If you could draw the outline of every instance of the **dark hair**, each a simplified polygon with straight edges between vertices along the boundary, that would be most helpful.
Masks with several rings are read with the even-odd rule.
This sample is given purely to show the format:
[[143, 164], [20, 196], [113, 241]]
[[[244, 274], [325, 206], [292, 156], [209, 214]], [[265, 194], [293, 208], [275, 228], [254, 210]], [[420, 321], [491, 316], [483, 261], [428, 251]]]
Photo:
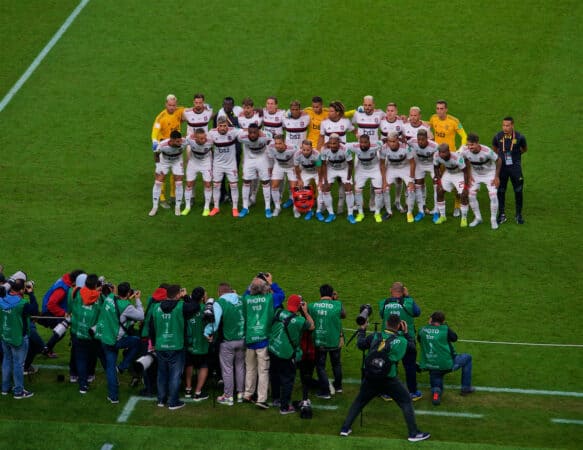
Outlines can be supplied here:
[[218, 294], [221, 295], [223, 294], [232, 292], [232, 288], [230, 284], [226, 282], [221, 282], [218, 287]]
[[334, 289], [331, 285], [327, 284], [325, 284], [320, 286], [320, 296], [323, 297], [332, 297], [334, 293]]
[[167, 295], [169, 299], [173, 299], [177, 297], [180, 292], [181, 289], [179, 285], [175, 284], [171, 285], [167, 288]]
[[387, 327], [389, 328], [396, 329], [398, 328], [401, 321], [401, 319], [399, 315], [395, 314], [392, 314], [388, 317], [387, 322]]
[[126, 297], [130, 294], [131, 288], [130, 283], [128, 282], [122, 282], [118, 284], [117, 288], [117, 292], [118, 296], [125, 298]]
[[204, 134], [206, 133], [204, 129], [202, 128], [196, 128], [194, 131], [195, 134]]
[[440, 324], [443, 324], [445, 321], [445, 314], [441, 311], [435, 311], [431, 316], [431, 320], [432, 322], [436, 322]]
[[474, 143], [478, 143], [479, 141], [479, 136], [475, 133], [469, 133], [467, 137], [467, 142]]
[[280, 140], [284, 141], [285, 139], [283, 134], [278, 134], [273, 137], [274, 142], [276, 140]]
[[68, 274], [70, 279], [73, 281], [76, 280], [77, 277], [82, 274], [86, 272], [85, 271], [80, 269], [75, 269]]
[[503, 121], [511, 121], [509, 122], [514, 123], [513, 117], [509, 116], [507, 116], [503, 118]]
[[85, 286], [89, 289], [95, 290], [99, 285], [99, 278], [97, 274], [89, 274], [86, 279], [85, 282]]
[[290, 104], [290, 108], [294, 106], [298, 106], [297, 107], [301, 108], [301, 105], [299, 100], [293, 100]]
[[322, 97], [318, 96], [314, 96], [311, 101], [314, 103], [323, 103], [323, 101]]
[[195, 287], [192, 291], [191, 295], [191, 299], [195, 302], [200, 303], [200, 301], [204, 298], [205, 290], [204, 288], [199, 286], [200, 287]]
[[25, 281], [21, 279], [15, 279], [11, 284], [11, 290], [18, 292], [23, 290], [25, 286]]
[[274, 100], [275, 103], [278, 104], [278, 100], [277, 97], [273, 96], [268, 96], [266, 100]]
[[226, 102], [230, 102], [234, 104], [235, 102], [234, 98], [229, 96], [228, 96], [224, 98], [223, 103]]
[[243, 106], [254, 106], [254, 102], [252, 98], [251, 97], [247, 97], [242, 101]]
[[438, 104], [443, 104], [447, 109], [448, 103], [447, 105], [447, 101], [443, 100], [437, 100], [436, 102], [436, 106]]
[[421, 128], [421, 129], [418, 130], [417, 134], [418, 138], [420, 136], [428, 137], [428, 134], [426, 129]]
[[387, 107], [392, 106], [397, 107], [397, 104], [394, 102], [389, 102], [387, 105]]
[[248, 129], [255, 129], [259, 130], [259, 126], [255, 123], [251, 123], [250, 125], [249, 123]]
[[177, 130], [175, 130], [171, 132], [170, 137], [172, 139], [180, 139], [182, 136], [181, 132]]
[[359, 138], [359, 140], [370, 141], [370, 136], [366, 134], [362, 134]]
[[345, 107], [343, 103], [339, 101], [334, 101], [330, 103], [329, 107], [332, 108], [342, 116], [343, 116], [345, 111]]
[[163, 283], [158, 286], [158, 287], [162, 289], [166, 289], [171, 285], [167, 283]]
[[196, 95], [195, 93], [193, 99], [202, 99], [204, 100], [205, 98], [204, 94], [200, 93], [196, 93]]
[[449, 145], [446, 143], [442, 143], [438, 145], [438, 151], [442, 151], [449, 150]]

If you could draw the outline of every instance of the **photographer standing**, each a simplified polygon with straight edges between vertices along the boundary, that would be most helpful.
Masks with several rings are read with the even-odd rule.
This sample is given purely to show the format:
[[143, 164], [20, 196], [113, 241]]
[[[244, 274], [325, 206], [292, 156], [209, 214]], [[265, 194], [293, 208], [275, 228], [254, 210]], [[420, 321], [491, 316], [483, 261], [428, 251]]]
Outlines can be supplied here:
[[[144, 320], [144, 312], [140, 298], [140, 291], [133, 291], [128, 282], [121, 282], [117, 288], [117, 296], [113, 292], [108, 294], [104, 300], [101, 308], [98, 322], [96, 328], [95, 337], [101, 340], [106, 362], [106, 373], [108, 389], [108, 400], [114, 404], [119, 403], [119, 391], [117, 373], [128, 369], [138, 353], [140, 345], [139, 337], [131, 334], [133, 322]], [[117, 366], [118, 350], [126, 349], [122, 362]], [[135, 300], [135, 306], [131, 304], [131, 300]]]
[[[422, 398], [422, 393], [418, 390], [417, 383], [417, 377], [416, 362], [417, 352], [415, 342], [415, 331], [414, 318], [419, 317], [421, 310], [409, 294], [407, 288], [400, 282], [394, 282], [391, 287], [390, 292], [390, 297], [379, 302], [379, 313], [383, 324], [391, 314], [395, 314], [407, 323], [408, 331], [413, 340], [413, 344], [408, 347], [402, 362], [405, 371], [407, 386], [412, 400], [416, 401]], [[387, 400], [391, 399], [383, 397]]]
[[441, 397], [443, 390], [443, 378], [446, 373], [460, 369], [462, 370], [461, 379], [462, 384], [461, 395], [468, 395], [475, 392], [475, 388], [471, 386], [472, 370], [472, 357], [468, 354], [456, 354], [455, 350], [452, 344], [458, 340], [457, 334], [445, 324], [445, 314], [440, 311], [436, 311], [430, 316], [429, 325], [422, 327], [419, 331], [418, 339], [421, 346], [421, 356], [420, 365], [421, 369], [429, 370], [433, 405], [439, 405], [441, 401]]
[[315, 325], [315, 329], [313, 333], [316, 350], [316, 367], [319, 384], [319, 391], [317, 397], [330, 400], [331, 396], [330, 383], [325, 369], [327, 356], [329, 353], [334, 377], [334, 381], [333, 385], [336, 392], [342, 393], [342, 377], [341, 354], [342, 326], [341, 320], [346, 317], [342, 302], [337, 299], [337, 295], [331, 285], [325, 284], [320, 287], [320, 300], [309, 305], [309, 313], [314, 319]]
[[150, 336], [157, 355], [158, 363], [157, 383], [158, 397], [158, 407], [164, 407], [167, 402], [169, 410], [175, 410], [183, 407], [185, 403], [179, 399], [179, 393], [182, 374], [184, 368], [185, 348], [185, 322], [200, 310], [200, 303], [191, 302], [185, 290], [176, 285], [170, 285], [167, 289], [168, 299], [155, 304], [149, 324]]
[[[209, 350], [209, 342], [204, 335], [204, 328], [205, 322], [204, 311], [200, 306], [206, 304], [208, 299], [206, 291], [203, 287], [197, 287], [193, 289], [191, 296], [191, 301], [198, 305], [199, 311], [187, 320], [186, 328], [187, 332], [187, 349], [185, 365], [185, 389], [187, 398], [191, 398], [196, 402], [208, 399], [209, 395], [202, 390], [207, 379], [209, 371], [209, 362], [208, 358]], [[197, 371], [197, 380], [195, 389], [193, 394], [192, 387], [192, 377], [195, 368]]]
[[393, 398], [402, 411], [409, 433], [408, 440], [412, 442], [421, 441], [429, 438], [431, 434], [422, 432], [417, 428], [412, 401], [406, 388], [397, 377], [397, 364], [404, 356], [407, 348], [412, 342], [412, 338], [408, 335], [407, 323], [399, 318], [395, 313], [388, 317], [385, 329], [380, 333], [374, 333], [366, 336], [367, 321], [359, 327], [357, 345], [359, 349], [364, 350], [370, 349], [364, 363], [364, 377], [358, 394], [351, 406], [341, 429], [340, 436], [348, 436], [352, 431], [351, 426], [358, 415], [371, 400], [379, 395], [387, 395]]
[[303, 331], [314, 329], [314, 322], [308, 312], [307, 306], [300, 295], [292, 295], [288, 298], [287, 311], [279, 308], [275, 313], [269, 341], [269, 348], [272, 378], [272, 395], [275, 403], [279, 398], [280, 411], [282, 415], [294, 413], [295, 409], [290, 403], [296, 371], [296, 362], [301, 359], [302, 353], [300, 342]]
[[268, 350], [269, 340], [275, 309], [281, 306], [285, 298], [284, 292], [277, 284], [273, 282], [271, 274], [262, 272], [255, 277], [242, 299], [245, 321], [245, 336], [246, 350], [245, 363], [246, 367], [244, 401], [251, 401], [257, 389], [257, 399], [256, 404], [259, 408], [268, 409], [267, 399], [269, 386], [269, 370], [270, 360]]
[[[28, 349], [30, 316], [38, 314], [38, 304], [31, 285], [25, 288], [25, 280], [19, 279], [13, 282], [7, 295], [0, 299], [0, 325], [3, 354], [2, 371], [2, 395], [9, 395], [12, 377], [14, 399], [32, 398], [33, 393], [24, 389], [24, 363]], [[29, 303], [23, 298], [25, 294], [29, 296]]]

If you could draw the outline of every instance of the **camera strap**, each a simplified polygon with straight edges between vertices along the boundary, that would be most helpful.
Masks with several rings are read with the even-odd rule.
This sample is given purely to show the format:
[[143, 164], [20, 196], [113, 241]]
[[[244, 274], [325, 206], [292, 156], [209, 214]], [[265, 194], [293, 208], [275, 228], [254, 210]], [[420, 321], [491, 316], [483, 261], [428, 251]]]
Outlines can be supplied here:
[[119, 324], [122, 328], [126, 334], [129, 334], [129, 330], [121, 320], [121, 314], [120, 309], [118, 303], [118, 298], [115, 296], [114, 295], [113, 299]]
[[282, 320], [281, 319], [281, 314], [283, 310], [284, 309], [278, 309], [275, 314], [274, 317], [274, 323], [276, 320], [279, 321], [283, 324], [283, 326], [286, 334], [291, 346], [293, 350], [292, 356], [292, 360], [295, 360], [297, 351], [297, 346], [295, 345], [294, 344], [289, 332], [288, 327], [289, 323], [293, 320], [294, 316], [293, 314]]

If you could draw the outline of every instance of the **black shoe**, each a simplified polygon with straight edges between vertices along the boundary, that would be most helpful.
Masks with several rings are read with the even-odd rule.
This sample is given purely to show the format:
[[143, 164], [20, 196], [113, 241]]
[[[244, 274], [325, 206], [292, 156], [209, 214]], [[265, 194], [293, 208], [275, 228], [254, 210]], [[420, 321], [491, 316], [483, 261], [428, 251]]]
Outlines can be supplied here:
[[525, 223], [523, 218], [520, 214], [516, 216], [516, 223], [520, 225], [524, 224]]
[[209, 398], [209, 394], [203, 391], [201, 393], [197, 394], [195, 393], [192, 397], [195, 402], [197, 402], [205, 400]]
[[500, 213], [497, 219], [498, 224], [501, 224], [506, 222], [507, 220], [507, 218], [505, 214], [503, 212], [501, 215]]
[[473, 387], [468, 387], [470, 388], [463, 388], [460, 393], [463, 396], [469, 395], [475, 392], [477, 390]]

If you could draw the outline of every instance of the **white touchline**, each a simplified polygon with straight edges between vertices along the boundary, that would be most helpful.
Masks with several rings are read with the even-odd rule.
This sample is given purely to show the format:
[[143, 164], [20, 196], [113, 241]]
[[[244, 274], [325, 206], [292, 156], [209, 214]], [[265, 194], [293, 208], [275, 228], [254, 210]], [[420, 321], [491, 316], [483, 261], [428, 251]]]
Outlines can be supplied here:
[[557, 419], [551, 419], [552, 424], [553, 423], [562, 424], [568, 424], [583, 425], [583, 420], [564, 419], [560, 418], [555, 418]]
[[0, 103], [0, 112], [2, 112], [7, 105], [40, 64], [45, 57], [66, 31], [82, 10], [89, 2], [89, 0], [82, 0], [51, 39], [37, 56], [28, 68], [5, 96]]
[[128, 418], [132, 413], [137, 403], [141, 400], [154, 400], [154, 399], [146, 397], [135, 396], [131, 396], [130, 398], [124, 407], [120, 415], [117, 420], [118, 423], [122, 423], [127, 422]]
[[437, 411], [419, 410], [415, 409], [415, 414], [422, 415], [442, 416], [449, 417], [455, 417], [466, 418], [479, 419], [484, 417], [484, 414], [464, 413]]
[[313, 404], [310, 406], [314, 409], [327, 410], [337, 410], [338, 408], [338, 406], [334, 405], [323, 405]]

